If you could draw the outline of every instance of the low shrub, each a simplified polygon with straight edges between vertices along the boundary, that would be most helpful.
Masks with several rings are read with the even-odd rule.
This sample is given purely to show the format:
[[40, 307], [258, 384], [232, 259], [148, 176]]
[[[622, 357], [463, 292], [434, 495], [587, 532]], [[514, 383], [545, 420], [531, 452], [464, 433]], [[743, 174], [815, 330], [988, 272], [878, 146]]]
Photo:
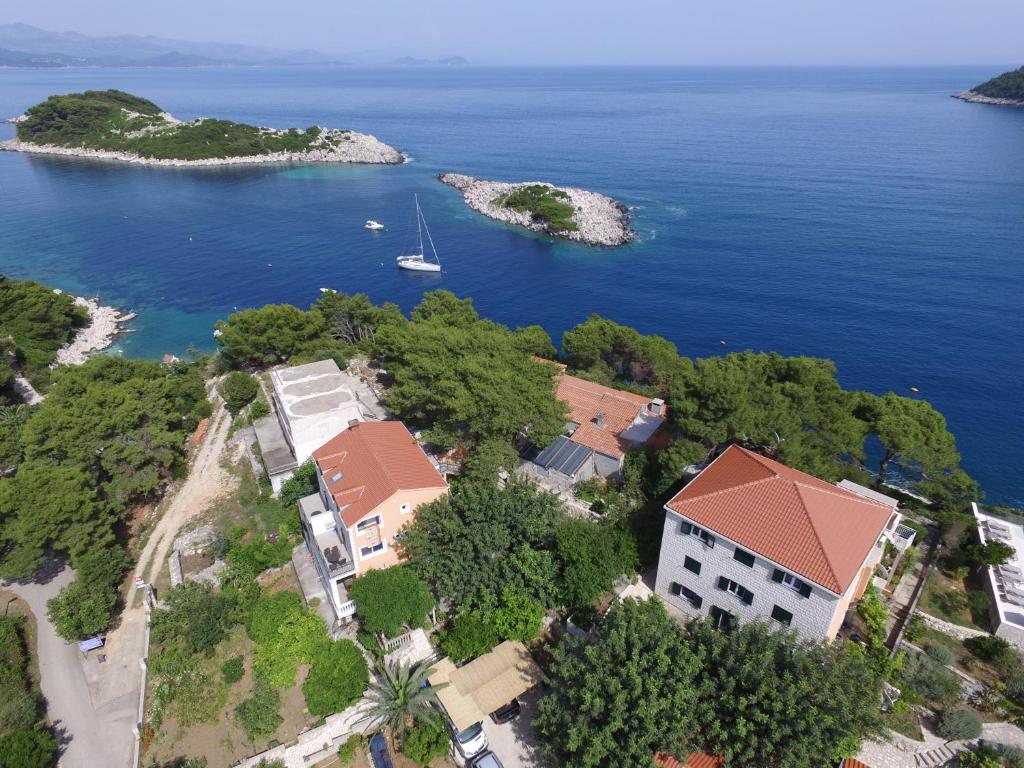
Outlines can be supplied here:
[[243, 658], [240, 654], [229, 659], [222, 664], [221, 669], [224, 681], [229, 685], [241, 680], [244, 674], [244, 667]]
[[250, 698], [246, 699], [236, 707], [235, 712], [239, 724], [246, 733], [250, 741], [268, 737], [274, 734], [282, 721], [279, 711], [280, 705], [280, 693], [262, 678], [257, 678]]
[[980, 659], [991, 664], [1001, 671], [1012, 671], [1020, 666], [1020, 657], [1010, 644], [1002, 638], [994, 636], [982, 636], [966, 639], [965, 645], [971, 653]]
[[951, 671], [940, 665], [924, 654], [911, 654], [905, 659], [903, 668], [900, 675], [904, 684], [923, 697], [933, 702], [946, 703], [955, 701], [959, 698], [961, 691], [961, 684]]
[[342, 766], [348, 765], [354, 762], [357, 756], [366, 751], [366, 740], [361, 734], [353, 734], [339, 747], [338, 756], [340, 762]]
[[348, 640], [339, 640], [325, 647], [312, 661], [312, 666], [302, 687], [304, 697], [310, 714], [317, 716], [327, 715], [342, 711], [362, 696], [369, 682], [369, 675], [366, 661], [356, 645]]
[[263, 417], [269, 415], [270, 409], [266, 401], [262, 399], [258, 399], [251, 403], [249, 411], [249, 415], [252, 420], [255, 420]]
[[434, 722], [417, 722], [405, 735], [402, 745], [402, 751], [408, 758], [421, 765], [427, 765], [436, 758], [444, 755], [448, 752], [449, 738], [447, 730], [439, 718]]
[[259, 390], [259, 385], [254, 377], [241, 371], [233, 371], [227, 374], [218, 387], [218, 392], [224, 400], [226, 409], [233, 415], [237, 414], [240, 410], [254, 400]]
[[937, 663], [943, 666], [950, 666], [955, 660], [955, 655], [948, 647], [939, 644], [933, 643], [926, 648], [926, 653], [928, 657]]
[[906, 627], [904, 635], [908, 642], [915, 643], [923, 637], [927, 628], [924, 622], [923, 617], [915, 613], [910, 619]]
[[939, 734], [948, 741], [975, 739], [981, 734], [982, 726], [980, 718], [970, 710], [964, 709], [953, 709], [947, 711], [943, 714], [938, 727]]

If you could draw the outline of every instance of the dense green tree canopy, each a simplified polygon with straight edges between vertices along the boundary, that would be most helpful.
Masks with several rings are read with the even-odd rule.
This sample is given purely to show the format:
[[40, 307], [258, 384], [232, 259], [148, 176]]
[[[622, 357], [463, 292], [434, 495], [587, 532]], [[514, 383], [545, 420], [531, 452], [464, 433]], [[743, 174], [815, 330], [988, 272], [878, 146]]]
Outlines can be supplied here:
[[562, 566], [562, 580], [563, 594], [567, 605], [574, 607], [589, 605], [604, 593], [611, 590], [614, 580], [623, 573], [633, 573], [639, 564], [635, 541], [627, 531], [609, 524], [597, 524], [590, 520], [575, 518], [566, 518], [556, 529], [555, 535], [557, 556]]
[[67, 639], [103, 630], [116, 601], [116, 587], [129, 563], [113, 532], [129, 506], [153, 495], [183, 463], [187, 435], [209, 410], [202, 379], [196, 367], [182, 364], [172, 366], [100, 356], [79, 367], [60, 369], [44, 403], [32, 409], [21, 427], [15, 459], [18, 470], [14, 477], [0, 478], [0, 573], [21, 578], [31, 574], [51, 553], [68, 554], [84, 583], [68, 587], [50, 609]]
[[54, 360], [57, 350], [71, 339], [77, 329], [84, 325], [87, 319], [86, 309], [75, 304], [72, 296], [56, 293], [50, 288], [35, 282], [11, 280], [0, 275], [0, 405], [4, 405], [4, 397], [13, 402], [9, 386], [13, 370], [21, 370], [31, 379]]
[[225, 402], [225, 407], [233, 416], [255, 399], [259, 391], [259, 384], [253, 376], [240, 371], [231, 371], [224, 377], [217, 390]]
[[426, 626], [428, 614], [434, 606], [434, 601], [430, 594], [428, 585], [414, 571], [404, 564], [388, 568], [371, 570], [353, 581], [349, 590], [365, 629], [391, 637], [399, 635], [403, 626], [417, 627]]
[[698, 360], [691, 374], [674, 379], [670, 398], [669, 419], [680, 435], [709, 449], [733, 439], [747, 439], [759, 444], [775, 446], [782, 461], [796, 468], [829, 480], [838, 478], [840, 457], [862, 458], [866, 427], [854, 415], [850, 395], [842, 390], [836, 379], [835, 365], [830, 361], [803, 357], [785, 358], [777, 354], [742, 352], [723, 357]]
[[316, 142], [337, 146], [348, 139], [345, 132], [326, 134], [317, 126], [304, 130], [272, 131], [259, 127], [226, 120], [206, 118], [178, 123], [166, 119], [157, 105], [146, 99], [113, 89], [52, 96], [26, 110], [26, 119], [18, 124], [17, 135], [20, 140], [33, 143], [129, 152], [143, 157], [191, 160], [215, 158], [255, 156], [284, 151], [305, 152]]
[[583, 323], [563, 334], [562, 346], [569, 367], [596, 381], [608, 384], [618, 383], [642, 387], [662, 396], [667, 395], [671, 382], [691, 369], [693, 364], [687, 359], [679, 356], [676, 346], [660, 336], [642, 335], [635, 330], [593, 314]]
[[874, 434], [885, 448], [881, 476], [883, 483], [890, 465], [900, 466], [921, 491], [943, 503], [959, 502], [976, 494], [976, 486], [960, 468], [954, 442], [941, 415], [924, 402], [890, 394], [880, 398], [867, 393], [844, 391], [837, 381], [835, 364], [828, 360], [749, 352], [692, 361], [679, 356], [675, 346], [659, 336], [648, 336], [595, 315], [563, 335], [563, 351], [569, 367], [585, 377], [608, 385], [625, 386], [667, 398], [674, 443], [648, 458], [643, 467], [643, 488], [651, 496], [663, 492], [677, 481], [685, 464], [700, 463], [709, 451], [735, 439], [773, 447], [784, 463], [827, 480], [862, 475], [856, 464], [864, 460], [866, 437]]
[[698, 670], [696, 660], [679, 628], [673, 623], [660, 602], [654, 599], [641, 603], [629, 599], [613, 607], [597, 640], [590, 644], [567, 638], [554, 652], [548, 692], [539, 704], [534, 724], [544, 745], [568, 768], [612, 768], [616, 766], [650, 766], [656, 751], [684, 757], [705, 722], [693, 715], [698, 704], [693, 679]]
[[910, 479], [921, 476], [918, 486], [922, 491], [939, 499], [962, 501], [976, 497], [978, 487], [959, 467], [960, 456], [953, 436], [948, 430], [945, 418], [926, 401], [902, 397], [891, 392], [881, 397], [862, 393], [858, 408], [859, 412], [881, 444], [884, 452], [879, 465], [879, 480], [885, 483], [892, 467], [899, 467]]
[[383, 364], [395, 380], [386, 395], [387, 407], [410, 425], [428, 430], [432, 440], [445, 446], [494, 438], [509, 442], [526, 429], [534, 443], [544, 445], [564, 430], [567, 408], [554, 395], [554, 367], [534, 361], [523, 347], [524, 338], [499, 325], [479, 318], [468, 300], [459, 300], [445, 290], [426, 294], [408, 323], [385, 325], [376, 333], [376, 346]]
[[331, 291], [324, 294], [313, 306], [313, 310], [324, 317], [326, 331], [332, 338], [344, 343], [367, 350], [372, 348], [377, 330], [383, 325], [392, 323], [397, 324], [404, 322], [404, 318], [399, 307], [392, 303], [386, 303], [381, 306], [374, 305], [365, 294], [360, 293], [351, 295], [335, 291]]
[[1014, 70], [1003, 73], [971, 89], [973, 92], [993, 98], [999, 98], [1012, 99], [1024, 101], [1024, 66]]
[[188, 581], [166, 592], [163, 601], [166, 607], [155, 610], [152, 619], [151, 642], [162, 645], [176, 643], [187, 654], [209, 654], [226, 636], [233, 623], [232, 612], [234, 601], [222, 592], [216, 592], [207, 584]]
[[502, 490], [493, 482], [465, 482], [453, 487], [451, 495], [419, 508], [414, 522], [401, 535], [401, 545], [410, 558], [410, 564], [454, 610], [492, 606], [504, 588], [511, 587], [547, 606], [558, 604], [558, 564], [553, 550], [555, 526], [564, 516], [561, 503], [553, 494], [539, 491], [533, 484], [513, 479]]
[[878, 702], [881, 681], [867, 655], [846, 644], [800, 643], [792, 633], [776, 631], [762, 622], [751, 622], [729, 633], [721, 632], [706, 621], [688, 624], [686, 644], [697, 659], [695, 719], [701, 726], [695, 736], [702, 751], [722, 755], [728, 768], [821, 768], [855, 752], [864, 738], [881, 732]]
[[33, 684], [27, 651], [27, 639], [23, 616], [0, 616], [0, 768], [49, 768], [56, 763], [56, 741], [41, 721], [45, 707]]
[[231, 367], [260, 366], [277, 364], [322, 345], [326, 337], [326, 321], [323, 315], [317, 312], [307, 312], [288, 304], [270, 304], [258, 309], [247, 309], [231, 314], [227, 321], [220, 321], [215, 325], [220, 334], [217, 339], [222, 355]]
[[362, 653], [351, 640], [343, 639], [329, 644], [318, 654], [302, 688], [308, 711], [315, 716], [324, 716], [343, 711], [362, 696], [369, 682], [368, 668]]

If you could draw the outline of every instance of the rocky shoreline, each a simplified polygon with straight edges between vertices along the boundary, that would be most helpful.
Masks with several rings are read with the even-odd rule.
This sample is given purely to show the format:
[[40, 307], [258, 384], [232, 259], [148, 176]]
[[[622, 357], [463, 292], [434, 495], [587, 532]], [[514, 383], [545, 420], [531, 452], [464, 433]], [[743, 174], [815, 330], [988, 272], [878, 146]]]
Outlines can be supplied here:
[[51, 367], [62, 365], [81, 365], [94, 353], [109, 347], [119, 334], [126, 332], [122, 326], [135, 317], [134, 313], [123, 314], [116, 308], [100, 304], [99, 299], [87, 299], [75, 296], [75, 304], [85, 308], [88, 314], [88, 323], [78, 330], [72, 340], [58, 351]]
[[[76, 147], [36, 144], [15, 139], [0, 142], [0, 150], [7, 151], [119, 161], [138, 165], [176, 167], [200, 167], [248, 164], [287, 163], [347, 163], [370, 164], [402, 164], [406, 159], [400, 151], [382, 142], [372, 135], [333, 129], [322, 129], [322, 136], [317, 148], [302, 152], [281, 152], [262, 155], [191, 160], [146, 158], [132, 153]], [[337, 143], [330, 143], [337, 138]]]
[[[629, 215], [627, 207], [604, 195], [573, 187], [557, 187], [546, 182], [532, 182], [512, 183], [477, 179], [462, 174], [446, 173], [438, 177], [440, 181], [460, 191], [466, 203], [475, 210], [490, 218], [552, 236], [594, 246], [614, 247], [629, 243], [635, 236], [629, 225]], [[530, 185], [541, 185], [566, 193], [574, 209], [573, 220], [577, 227], [576, 231], [550, 232], [544, 224], [533, 221], [528, 213], [512, 210], [492, 203], [496, 198], [520, 187]]]
[[969, 90], [952, 95], [953, 98], [972, 103], [1001, 106], [1020, 107], [1024, 107], [1024, 100], [989, 97], [973, 91]]

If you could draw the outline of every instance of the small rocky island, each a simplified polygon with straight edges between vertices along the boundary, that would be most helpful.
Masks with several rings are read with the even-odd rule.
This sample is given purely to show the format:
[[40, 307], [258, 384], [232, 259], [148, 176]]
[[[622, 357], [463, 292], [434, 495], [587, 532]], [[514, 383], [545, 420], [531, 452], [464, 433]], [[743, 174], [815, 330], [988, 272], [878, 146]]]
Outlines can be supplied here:
[[149, 165], [200, 166], [248, 163], [315, 162], [398, 164], [405, 160], [400, 152], [372, 136], [343, 129], [329, 129], [318, 126], [283, 130], [254, 126], [227, 120], [202, 118], [181, 122], [149, 100], [117, 90], [106, 90], [53, 96], [27, 110], [24, 115], [11, 121], [16, 124], [16, 138], [0, 143], [2, 150], [108, 159]]
[[967, 91], [956, 94], [953, 97], [968, 102], [1004, 106], [1024, 107], [1024, 66], [1015, 70], [1004, 73]]
[[440, 181], [459, 190], [467, 204], [476, 211], [496, 220], [530, 229], [554, 237], [567, 239], [594, 246], [618, 246], [630, 242], [635, 236], [630, 228], [628, 210], [624, 205], [604, 195], [573, 187], [560, 188], [544, 182], [511, 183], [476, 179], [462, 174], [447, 173], [439, 176]]

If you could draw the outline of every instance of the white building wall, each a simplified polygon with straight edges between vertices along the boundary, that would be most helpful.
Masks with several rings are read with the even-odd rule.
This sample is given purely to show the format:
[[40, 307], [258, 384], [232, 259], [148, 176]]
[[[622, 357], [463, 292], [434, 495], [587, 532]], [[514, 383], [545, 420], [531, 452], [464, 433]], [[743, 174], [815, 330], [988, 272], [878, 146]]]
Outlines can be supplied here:
[[[811, 595], [805, 598], [787, 586], [773, 581], [772, 576], [777, 566], [756, 554], [753, 568], [734, 559], [735, 544], [710, 530], [716, 540], [713, 549], [698, 539], [681, 531], [684, 517], [667, 509], [656, 580], [656, 594], [670, 606], [692, 616], [703, 618], [716, 606], [731, 613], [742, 623], [759, 618], [772, 623], [771, 614], [775, 604], [793, 615], [790, 627], [805, 639], [831, 639], [829, 629], [840, 602], [840, 597], [806, 580], [811, 588]], [[751, 605], [744, 604], [738, 596], [717, 587], [720, 576], [731, 579], [754, 594]], [[674, 581], [690, 589], [703, 599], [701, 609], [695, 609], [685, 597], [671, 594], [670, 586]], [[684, 567], [684, 560], [687, 555], [702, 564], [699, 577]]]

